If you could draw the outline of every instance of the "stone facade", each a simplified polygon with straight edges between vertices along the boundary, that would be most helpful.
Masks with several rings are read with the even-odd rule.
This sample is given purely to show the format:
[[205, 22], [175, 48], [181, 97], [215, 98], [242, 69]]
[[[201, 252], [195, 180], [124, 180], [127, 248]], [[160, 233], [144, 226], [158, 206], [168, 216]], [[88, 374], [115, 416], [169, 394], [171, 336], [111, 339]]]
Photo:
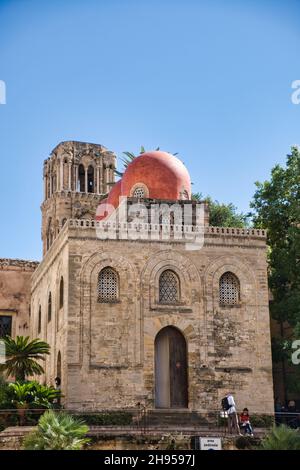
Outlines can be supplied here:
[[11, 332], [12, 336], [22, 335], [29, 336], [30, 312], [30, 301], [31, 279], [32, 274], [38, 265], [39, 263], [31, 261], [27, 261], [15, 259], [0, 259], [0, 316], [9, 317], [11, 318]]
[[[42, 305], [43, 318], [42, 337], [51, 343], [52, 357], [44, 380], [51, 383], [57, 374], [57, 358], [60, 352], [62, 363], [61, 379], [66, 406], [70, 408], [104, 409], [133, 406], [140, 400], [152, 407], [155, 402], [154, 344], [157, 333], [165, 326], [172, 325], [179, 329], [186, 339], [188, 352], [188, 405], [191, 410], [218, 410], [220, 400], [229, 390], [234, 393], [240, 406], [246, 406], [260, 413], [273, 411], [273, 398], [266, 257], [265, 232], [256, 230], [206, 228], [204, 247], [200, 251], [187, 252], [181, 242], [157, 242], [102, 240], [96, 239], [95, 228], [89, 223], [77, 223], [71, 220], [67, 224], [34, 274], [32, 288], [32, 310], [38, 313], [38, 304]], [[181, 300], [179, 305], [161, 305], [158, 301], [158, 279], [162, 269], [173, 269], [180, 279]], [[97, 303], [97, 275], [106, 266], [110, 266], [118, 273], [120, 295], [118, 303]], [[239, 305], [221, 306], [219, 300], [219, 278], [226, 271], [234, 273], [240, 281], [241, 297]], [[63, 310], [56, 308], [50, 324], [46, 321], [47, 294], [50, 289], [57, 300], [59, 279], [64, 275], [65, 301]], [[32, 336], [38, 334], [35, 320], [32, 324]]]
[[[264, 230], [210, 227], [208, 209], [204, 202], [204, 243], [201, 249], [188, 251], [183, 240], [172, 237], [164, 239], [160, 231], [157, 240], [100, 239], [97, 234], [102, 222], [95, 220], [95, 210], [114, 180], [115, 156], [102, 146], [72, 142], [64, 142], [56, 147], [44, 167], [45, 200], [42, 205], [42, 234], [44, 250], [43, 260], [32, 275], [30, 297], [29, 292], [29, 276], [26, 286], [26, 301], [31, 303], [30, 334], [32, 338], [40, 337], [51, 345], [51, 355], [46, 359], [45, 374], [40, 380], [53, 385], [56, 376], [61, 378], [64, 405], [68, 408], [98, 410], [133, 407], [140, 401], [152, 409], [157, 405], [158, 381], [165, 378], [157, 375], [159, 355], [167, 343], [158, 344], [158, 334], [165, 329], [180, 332], [187, 352], [174, 351], [182, 357], [173, 366], [179, 368], [187, 361], [187, 378], [186, 389], [188, 410], [200, 411], [219, 410], [221, 398], [229, 391], [235, 395], [239, 408], [246, 406], [254, 413], [273, 413], [273, 392], [266, 255], [266, 234]], [[169, 270], [177, 281], [177, 301], [165, 302], [161, 300], [161, 274]], [[115, 284], [111, 288], [116, 297], [112, 301], [99, 298], [100, 274], [107, 268], [112, 269]], [[223, 303], [220, 294], [220, 281], [228, 273], [233, 279], [231, 289], [236, 289], [234, 302]], [[178, 189], [189, 183], [186, 176], [181, 186], [181, 164], [177, 163], [176, 170]], [[146, 196], [151, 195], [151, 183], [149, 179]], [[138, 174], [137, 185], [143, 185], [143, 178]], [[168, 175], [164, 184], [173, 184]], [[112, 280], [107, 278], [103, 283], [107, 287]], [[163, 203], [175, 203], [162, 197]], [[180, 205], [188, 204], [188, 200], [181, 200]], [[119, 182], [118, 191], [124, 190]], [[172, 161], [167, 171], [172, 171]], [[146, 157], [151, 161], [152, 153]]]

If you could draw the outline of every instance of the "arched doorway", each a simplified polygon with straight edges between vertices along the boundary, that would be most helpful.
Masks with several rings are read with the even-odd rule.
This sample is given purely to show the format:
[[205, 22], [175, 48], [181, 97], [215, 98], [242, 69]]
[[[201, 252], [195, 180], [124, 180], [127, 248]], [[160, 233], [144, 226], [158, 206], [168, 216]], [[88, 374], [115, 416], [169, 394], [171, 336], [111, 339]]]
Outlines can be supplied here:
[[188, 385], [187, 362], [187, 348], [186, 341], [182, 333], [176, 327], [168, 326], [159, 331], [155, 339], [155, 406], [158, 408], [188, 408]]

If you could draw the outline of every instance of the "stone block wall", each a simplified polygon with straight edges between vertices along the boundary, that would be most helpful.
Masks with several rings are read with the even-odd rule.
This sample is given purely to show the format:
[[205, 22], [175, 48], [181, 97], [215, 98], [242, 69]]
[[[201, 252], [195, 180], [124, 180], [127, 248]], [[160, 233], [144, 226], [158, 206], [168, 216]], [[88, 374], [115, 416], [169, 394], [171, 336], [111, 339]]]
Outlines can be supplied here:
[[0, 315], [8, 316], [12, 316], [12, 336], [22, 335], [26, 336], [29, 335], [30, 311], [30, 294], [31, 278], [32, 274], [38, 266], [39, 262], [14, 259], [0, 259]]

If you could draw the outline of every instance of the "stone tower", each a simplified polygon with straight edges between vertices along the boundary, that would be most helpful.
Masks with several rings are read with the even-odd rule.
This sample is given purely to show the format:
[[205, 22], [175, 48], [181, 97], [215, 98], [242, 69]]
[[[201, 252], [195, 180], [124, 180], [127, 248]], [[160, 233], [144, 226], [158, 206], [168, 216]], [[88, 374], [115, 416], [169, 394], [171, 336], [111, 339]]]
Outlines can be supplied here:
[[53, 150], [48, 159], [44, 160], [44, 200], [41, 206], [42, 214], [42, 228], [43, 254], [45, 255], [67, 219], [90, 219], [94, 218], [96, 209], [100, 201], [109, 191], [115, 180], [116, 155], [101, 145], [71, 141], [65, 141], [57, 145]]

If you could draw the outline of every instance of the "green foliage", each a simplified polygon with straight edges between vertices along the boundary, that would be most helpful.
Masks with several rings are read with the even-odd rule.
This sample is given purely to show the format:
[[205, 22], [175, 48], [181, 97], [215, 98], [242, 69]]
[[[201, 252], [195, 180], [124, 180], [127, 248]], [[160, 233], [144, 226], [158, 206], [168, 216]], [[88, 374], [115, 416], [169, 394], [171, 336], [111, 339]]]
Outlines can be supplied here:
[[[139, 155], [136, 155], [132, 153], [127, 151], [123, 152], [124, 157], [121, 158], [121, 161], [123, 164], [124, 169], [123, 172], [121, 172], [117, 170], [115, 170], [115, 174], [120, 177], [122, 177], [124, 172], [127, 168], [130, 163], [138, 156], [146, 152], [146, 151], [143, 145], [142, 147], [141, 145]], [[161, 147], [157, 147], [155, 151], [159, 151]], [[172, 154], [175, 156], [179, 154], [177, 153]]]
[[199, 201], [203, 201], [207, 202], [209, 207], [210, 217], [209, 222], [211, 226], [234, 227], [242, 228], [248, 226], [248, 218], [249, 216], [242, 213], [237, 212], [237, 208], [231, 203], [228, 204], [220, 203], [209, 196], [203, 197], [201, 193], [192, 193], [192, 200]]
[[[257, 189], [251, 206], [254, 210], [253, 219], [255, 226], [259, 228], [263, 227], [268, 230], [269, 257], [269, 283], [273, 296], [270, 308], [272, 317], [280, 322], [288, 321], [294, 331], [293, 338], [298, 338], [300, 331], [300, 260], [299, 256], [300, 250], [300, 150], [296, 147], [292, 147], [291, 152], [287, 157], [286, 166], [277, 165], [272, 169], [270, 180], [263, 183], [256, 183]], [[289, 342], [285, 341], [273, 340], [273, 359], [275, 363], [291, 357], [291, 337]], [[290, 390], [296, 387], [289, 380], [287, 384]], [[300, 379], [299, 373], [295, 369], [295, 374]]]
[[61, 394], [60, 390], [56, 390], [55, 387], [42, 385], [34, 381], [30, 382], [20, 383], [18, 382], [9, 384], [8, 389], [9, 390], [8, 397], [11, 405], [17, 408], [51, 408], [53, 403], [60, 398]]
[[9, 408], [9, 398], [8, 394], [9, 394], [8, 384], [7, 383], [1, 375], [0, 377], [0, 409], [5, 409]]
[[300, 434], [298, 430], [291, 429], [285, 425], [281, 425], [277, 427], [275, 425], [267, 436], [262, 440], [261, 444], [261, 448], [265, 450], [300, 450]]
[[6, 359], [5, 363], [0, 365], [0, 371], [4, 372], [9, 376], [14, 376], [17, 381], [25, 381], [26, 376], [37, 375], [41, 375], [44, 371], [43, 367], [36, 361], [45, 360], [44, 355], [49, 354], [50, 352], [50, 347], [46, 342], [36, 339], [30, 341], [29, 337], [17, 336], [15, 340], [8, 336], [7, 335], [3, 340], [5, 344], [6, 352]]
[[25, 438], [23, 444], [25, 450], [79, 450], [91, 440], [84, 437], [88, 431], [88, 426], [86, 426], [84, 422], [64, 413], [55, 413], [52, 411], [47, 411], [40, 417], [37, 430], [26, 437]]
[[292, 147], [291, 154], [287, 156], [286, 168], [277, 165], [272, 169], [270, 182], [256, 183], [257, 189], [251, 206], [256, 210], [253, 219], [256, 227], [265, 227], [268, 231], [270, 274], [269, 278], [274, 300], [271, 306], [272, 317], [281, 320], [287, 320], [294, 327], [300, 320], [300, 265], [299, 261], [300, 245], [300, 150], [296, 147]]
[[254, 428], [269, 428], [273, 426], [274, 422], [274, 417], [270, 415], [251, 415], [251, 424], [253, 427]]
[[119, 425], [119, 426], [128, 425], [132, 424], [132, 419], [133, 415], [129, 412], [125, 412], [119, 411], [121, 412], [111, 412], [95, 414], [79, 414], [80, 418], [84, 420], [88, 425], [100, 426]]

